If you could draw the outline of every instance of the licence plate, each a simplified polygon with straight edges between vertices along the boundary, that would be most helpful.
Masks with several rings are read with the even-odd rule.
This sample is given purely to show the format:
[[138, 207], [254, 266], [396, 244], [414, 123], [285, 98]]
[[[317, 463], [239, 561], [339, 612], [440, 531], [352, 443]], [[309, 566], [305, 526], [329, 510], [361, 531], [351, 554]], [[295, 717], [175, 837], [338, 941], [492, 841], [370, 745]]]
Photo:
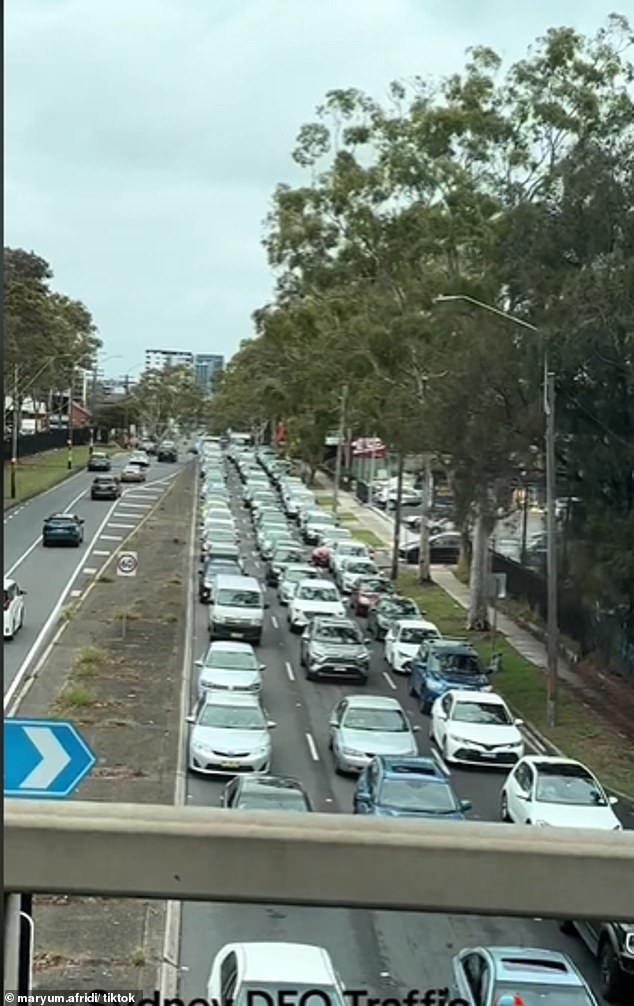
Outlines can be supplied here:
[[344, 666], [335, 666], [333, 670], [337, 673], [346, 673], [348, 669]]
[[222, 761], [220, 767], [226, 769], [236, 769], [240, 767], [240, 763], [236, 761]]
[[231, 638], [241, 638], [242, 636], [242, 632], [231, 632], [230, 635]]

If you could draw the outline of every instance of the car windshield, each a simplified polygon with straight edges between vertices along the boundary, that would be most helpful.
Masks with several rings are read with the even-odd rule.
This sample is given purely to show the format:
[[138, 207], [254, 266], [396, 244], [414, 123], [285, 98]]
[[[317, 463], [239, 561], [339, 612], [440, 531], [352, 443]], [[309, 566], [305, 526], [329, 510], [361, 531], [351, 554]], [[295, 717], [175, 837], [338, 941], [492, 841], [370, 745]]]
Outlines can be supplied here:
[[235, 607], [258, 608], [262, 607], [262, 596], [259, 591], [251, 590], [239, 590], [223, 589], [218, 592], [216, 600], [218, 604]]
[[229, 559], [233, 561], [237, 561], [239, 554], [237, 547], [232, 549], [230, 548], [226, 549], [222, 546], [214, 547], [212, 544], [213, 559]]
[[48, 519], [48, 523], [52, 526], [57, 527], [66, 527], [74, 525], [76, 522], [74, 517], [68, 516], [55, 516]]
[[355, 556], [367, 556], [367, 549], [361, 545], [345, 545], [342, 547], [337, 549], [339, 555], [348, 557]]
[[236, 706], [208, 704], [203, 708], [198, 722], [200, 726], [227, 729], [250, 730], [261, 730], [266, 729], [266, 722], [261, 709], [255, 706]]
[[537, 801], [547, 803], [566, 804], [584, 806], [606, 806], [607, 802], [596, 781], [582, 766], [575, 766], [555, 765], [551, 767], [541, 766], [538, 772], [535, 796]]
[[358, 587], [360, 593], [373, 593], [382, 592], [388, 590], [389, 586], [386, 582], [380, 579], [366, 579], [361, 582]]
[[339, 598], [336, 590], [326, 585], [316, 585], [305, 586], [301, 587], [296, 594], [297, 599], [301, 600], [316, 601], [331, 603], [337, 602]]
[[434, 656], [440, 665], [442, 671], [466, 676], [481, 675], [481, 668], [477, 656], [467, 653], [435, 652]]
[[209, 562], [205, 569], [205, 577], [208, 579], [212, 578], [218, 575], [224, 575], [239, 576], [241, 572], [239, 565], [235, 562], [225, 562], [221, 560], [217, 561]]
[[413, 645], [418, 645], [431, 635], [431, 630], [421, 627], [406, 627], [401, 629], [400, 636], [400, 641], [402, 644]]
[[372, 563], [368, 562], [353, 561], [346, 564], [346, 573], [361, 574], [374, 572], [376, 568]]
[[514, 722], [505, 706], [499, 703], [473, 700], [457, 702], [452, 713], [452, 719], [459, 722], [488, 725], [510, 725]]
[[345, 728], [364, 731], [393, 732], [407, 732], [409, 727], [401, 711], [397, 709], [375, 709], [362, 707], [349, 709], [345, 715], [343, 722]]
[[290, 548], [285, 547], [276, 549], [274, 553], [273, 560], [276, 562], [283, 562], [292, 561], [298, 558], [302, 559], [302, 554], [301, 549], [289, 547]]
[[289, 790], [261, 787], [249, 793], [244, 794], [239, 800], [238, 809], [249, 810], [274, 810], [303, 812], [307, 810], [305, 799], [301, 793], [296, 790], [288, 789]]
[[362, 637], [358, 628], [354, 624], [328, 624], [320, 626], [314, 638], [316, 642], [355, 644], [361, 643]]
[[229, 670], [255, 670], [259, 667], [254, 654], [247, 652], [233, 651], [221, 649], [215, 650], [212, 649], [208, 654], [205, 663], [206, 667], [226, 669]]
[[496, 983], [494, 1002], [502, 1002], [504, 996], [509, 996], [509, 1001], [521, 1003], [521, 1006], [572, 1006], [594, 1006], [594, 1001], [582, 987], [563, 987], [559, 985], [546, 984], [541, 981], [537, 984], [530, 985], [523, 982], [501, 983]]
[[379, 803], [383, 806], [401, 810], [425, 811], [443, 814], [451, 813], [459, 809], [454, 794], [449, 787], [441, 783], [419, 778], [387, 779], [382, 784], [379, 795]]
[[399, 612], [403, 615], [414, 615], [420, 617], [420, 612], [417, 606], [414, 602], [407, 600], [396, 600], [388, 602], [386, 599], [385, 605], [386, 604], [390, 603], [395, 611]]
[[298, 583], [305, 579], [319, 579], [319, 573], [315, 570], [289, 570], [284, 577], [284, 581], [288, 583]]

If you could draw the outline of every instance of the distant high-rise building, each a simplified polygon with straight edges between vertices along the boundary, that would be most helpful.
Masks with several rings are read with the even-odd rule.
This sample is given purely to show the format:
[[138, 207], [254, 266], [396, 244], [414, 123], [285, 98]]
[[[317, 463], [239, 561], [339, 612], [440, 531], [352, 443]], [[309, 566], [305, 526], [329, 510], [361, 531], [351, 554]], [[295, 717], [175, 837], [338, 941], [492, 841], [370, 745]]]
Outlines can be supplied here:
[[194, 354], [190, 352], [171, 350], [151, 349], [147, 349], [145, 355], [145, 366], [146, 370], [152, 370], [163, 369], [167, 367], [192, 366], [194, 362]]
[[215, 374], [224, 369], [224, 358], [222, 355], [210, 354], [196, 354], [194, 361], [194, 371], [196, 382], [204, 393], [209, 393], [212, 389], [211, 385]]

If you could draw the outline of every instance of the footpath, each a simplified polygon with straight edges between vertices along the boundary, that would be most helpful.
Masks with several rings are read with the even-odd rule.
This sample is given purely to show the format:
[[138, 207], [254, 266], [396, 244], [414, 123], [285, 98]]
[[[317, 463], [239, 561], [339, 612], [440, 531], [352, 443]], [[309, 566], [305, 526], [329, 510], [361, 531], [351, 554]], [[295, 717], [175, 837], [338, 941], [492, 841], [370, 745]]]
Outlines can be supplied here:
[[[533, 716], [533, 705], [526, 689], [526, 708], [519, 707], [518, 712], [525, 720], [529, 735], [537, 748], [545, 753], [561, 754], [560, 743], [568, 755], [582, 758], [587, 751], [602, 751], [597, 764], [585, 757], [596, 771], [605, 770], [603, 777], [617, 791], [634, 796], [634, 694], [627, 682], [613, 681], [591, 669], [584, 674], [582, 667], [560, 655], [559, 661], [560, 707], [567, 718], [576, 717], [577, 728], [574, 734], [564, 728], [547, 731], [541, 717]], [[525, 675], [529, 665], [540, 672], [543, 680], [547, 666], [547, 649], [542, 641], [498, 610], [495, 614], [496, 632], [521, 659]], [[361, 503], [351, 493], [339, 491], [340, 512], [347, 514], [388, 548], [393, 546], [393, 520], [376, 509]], [[431, 570], [432, 580], [463, 612], [469, 608], [470, 588], [457, 578], [451, 567], [435, 565]], [[402, 566], [400, 576], [403, 586], [414, 585], [414, 593], [424, 594], [425, 588], [415, 587], [415, 576], [411, 567]], [[316, 492], [332, 493], [332, 480], [321, 471], [316, 477]], [[621, 754], [615, 767], [612, 763], [615, 746]], [[565, 742], [571, 735], [574, 739], [573, 750]], [[523, 689], [515, 687], [513, 691], [521, 694]], [[606, 771], [604, 757], [610, 766]], [[414, 536], [406, 532], [408, 541]], [[489, 619], [493, 622], [493, 608]]]
[[[98, 758], [97, 765], [72, 797], [79, 800], [173, 805], [179, 752], [182, 695], [189, 662], [187, 635], [188, 598], [191, 590], [191, 526], [195, 497], [195, 467], [188, 464], [125, 545], [138, 551], [139, 565], [135, 580], [122, 582], [113, 566], [107, 567], [79, 604], [63, 611], [65, 628], [20, 705], [17, 715], [29, 718], [56, 718], [72, 721]], [[166, 904], [160, 901], [36, 896], [32, 909], [35, 926], [34, 985], [37, 989], [79, 991], [102, 988], [154, 990], [158, 985], [165, 950]]]

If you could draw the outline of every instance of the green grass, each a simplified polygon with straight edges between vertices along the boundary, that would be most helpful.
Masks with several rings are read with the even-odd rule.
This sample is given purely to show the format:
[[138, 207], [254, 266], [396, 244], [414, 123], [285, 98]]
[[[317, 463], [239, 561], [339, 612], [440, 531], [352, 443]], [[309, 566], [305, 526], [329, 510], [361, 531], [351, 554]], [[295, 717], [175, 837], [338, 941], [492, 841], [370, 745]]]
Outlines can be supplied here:
[[317, 494], [315, 498], [316, 504], [319, 506], [331, 509], [333, 504], [334, 498], [333, 494]]
[[551, 730], [546, 726], [546, 675], [523, 657], [500, 635], [496, 636], [494, 648], [491, 634], [469, 632], [465, 629], [466, 611], [437, 585], [422, 586], [416, 583], [416, 574], [412, 571], [400, 571], [397, 589], [415, 600], [445, 636], [468, 637], [478, 651], [484, 663], [488, 665], [493, 649], [502, 654], [503, 669], [492, 679], [495, 690], [502, 694], [519, 716], [534, 726], [570, 757], [577, 758], [592, 768], [606, 785], [634, 795], [634, 748], [628, 745], [616, 730], [593, 715], [589, 709], [561, 683], [559, 693], [559, 725]]
[[374, 548], [385, 548], [386, 546], [384, 541], [371, 531], [361, 527], [359, 528], [351, 528], [352, 537], [356, 540], [361, 541]]
[[9, 462], [4, 464], [4, 507], [27, 500], [64, 480], [86, 465], [89, 454], [89, 446], [74, 446], [72, 453], [72, 470], [68, 470], [68, 450], [64, 448], [48, 451], [19, 461], [16, 473], [16, 499], [10, 498], [11, 484], [11, 467]]

